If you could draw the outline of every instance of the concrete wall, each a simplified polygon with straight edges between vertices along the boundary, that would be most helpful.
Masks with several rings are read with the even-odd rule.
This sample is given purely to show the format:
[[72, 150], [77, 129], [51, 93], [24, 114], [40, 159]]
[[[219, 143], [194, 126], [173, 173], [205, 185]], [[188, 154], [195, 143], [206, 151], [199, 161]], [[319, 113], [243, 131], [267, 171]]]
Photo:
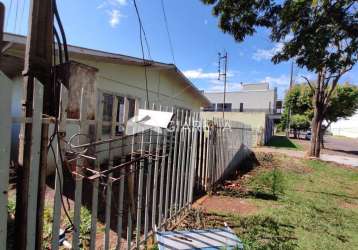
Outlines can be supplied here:
[[[226, 93], [226, 99], [225, 103], [232, 103], [232, 109], [239, 112], [240, 107], [240, 103], [243, 103], [243, 111], [246, 112], [255, 111], [272, 112], [275, 108], [276, 103], [276, 99], [277, 99], [275, 90], [253, 90], [249, 91], [245, 91], [231, 92]], [[223, 92], [217, 92], [215, 93], [205, 93], [205, 96], [209, 99], [211, 103], [223, 103]]]
[[[266, 116], [267, 115], [263, 112], [256, 112], [258, 113], [250, 112], [246, 113], [242, 112], [225, 112], [225, 119], [229, 120], [236, 121], [243, 123], [253, 128], [254, 129], [265, 128]], [[214, 117], [217, 118], [222, 118], [223, 115], [222, 112], [202, 112], [201, 115], [204, 118], [210, 119]]]
[[[268, 122], [267, 116], [265, 112], [254, 112], [250, 113], [238, 112], [225, 112], [225, 119], [240, 122], [252, 129], [252, 145], [256, 146], [257, 145], [263, 145], [268, 140], [267, 136], [272, 133], [269, 130], [273, 128], [270, 125], [272, 124]], [[222, 112], [201, 112], [201, 117], [207, 119], [218, 118], [222, 118]]]

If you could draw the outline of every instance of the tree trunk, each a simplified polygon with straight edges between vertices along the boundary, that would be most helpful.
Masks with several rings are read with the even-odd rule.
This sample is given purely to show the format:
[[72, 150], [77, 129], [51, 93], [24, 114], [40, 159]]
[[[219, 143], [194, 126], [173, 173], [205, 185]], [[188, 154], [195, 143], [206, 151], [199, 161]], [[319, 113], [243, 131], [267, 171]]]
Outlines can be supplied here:
[[320, 155], [320, 139], [324, 114], [324, 92], [323, 87], [324, 73], [320, 72], [319, 71], [315, 90], [313, 103], [314, 109], [314, 114], [311, 125], [312, 133], [311, 144], [310, 142], [309, 156], [314, 157], [319, 157]]

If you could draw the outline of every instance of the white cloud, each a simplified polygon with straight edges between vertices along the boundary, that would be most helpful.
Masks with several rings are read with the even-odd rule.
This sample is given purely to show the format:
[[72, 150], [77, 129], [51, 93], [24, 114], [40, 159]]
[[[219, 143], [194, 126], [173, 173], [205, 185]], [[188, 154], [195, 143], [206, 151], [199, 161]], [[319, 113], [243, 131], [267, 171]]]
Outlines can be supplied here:
[[122, 5], [126, 5], [127, 4], [127, 0], [115, 0], [118, 4]]
[[110, 26], [114, 28], [119, 24], [120, 20], [120, 19], [122, 16], [119, 10], [115, 9], [114, 9], [109, 12], [110, 18], [109, 22]]
[[253, 59], [257, 61], [265, 60], [269, 60], [277, 53], [281, 51], [284, 45], [283, 43], [276, 43], [274, 47], [270, 49], [257, 49], [252, 56]]
[[[207, 91], [212, 92], [223, 92], [224, 90], [224, 82], [221, 80], [217, 80], [211, 80], [210, 83], [209, 87], [205, 90]], [[238, 91], [242, 89], [242, 87], [241, 83], [233, 82], [229, 82], [231, 81], [227, 82], [227, 88], [226, 90], [227, 92], [232, 91]]]
[[266, 76], [265, 78], [260, 81], [263, 82], [267, 82], [271, 85], [269, 86], [277, 86], [275, 87], [284, 86], [289, 86], [290, 81], [290, 77], [287, 75], [282, 75], [278, 77], [276, 77]]
[[186, 77], [190, 79], [217, 79], [218, 77], [218, 73], [216, 72], [203, 72], [203, 70], [199, 68], [200, 69], [192, 70], [188, 70], [183, 72]]
[[126, 16], [122, 15], [122, 10], [121, 12], [122, 7], [128, 4], [128, 0], [105, 0], [96, 8], [99, 9], [105, 9], [108, 14], [109, 18], [109, 21], [108, 21], [111, 27], [115, 28], [119, 24], [121, 19]]
[[[218, 72], [204, 72], [203, 69], [199, 68], [200, 69], [190, 70], [183, 71], [183, 73], [187, 78], [192, 79], [211, 79], [213, 80], [218, 78]], [[235, 71], [231, 71], [227, 73], [227, 76], [228, 78], [234, 76]]]

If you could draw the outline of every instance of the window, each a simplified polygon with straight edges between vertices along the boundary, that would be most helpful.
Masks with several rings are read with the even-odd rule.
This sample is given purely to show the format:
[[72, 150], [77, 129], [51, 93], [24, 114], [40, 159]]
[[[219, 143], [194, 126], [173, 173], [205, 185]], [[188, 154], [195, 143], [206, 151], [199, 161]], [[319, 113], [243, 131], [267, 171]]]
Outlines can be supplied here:
[[116, 135], [123, 135], [124, 133], [124, 125], [123, 127], [124, 121], [124, 102], [125, 98], [123, 97], [118, 97], [118, 105], [116, 121], [117, 121], [116, 130]]
[[110, 134], [111, 130], [111, 124], [112, 120], [113, 108], [114, 96], [104, 93], [103, 96], [103, 121], [104, 123], [102, 125], [102, 134]]
[[240, 107], [239, 111], [242, 112], [243, 112], [244, 108], [244, 104], [242, 103], [240, 103]]
[[[125, 112], [124, 108], [125, 104], [125, 97], [104, 93], [103, 94], [103, 115], [102, 134], [107, 135], [111, 134], [111, 130], [113, 117], [113, 114], [117, 114], [115, 119], [116, 125], [115, 132], [118, 137], [124, 134], [124, 129], [125, 129], [124, 125]], [[135, 108], [136, 100], [132, 98], [127, 98], [128, 102], [128, 115], [127, 119], [134, 117], [135, 113]], [[118, 102], [117, 109], [115, 112], [113, 112], [114, 102]]]
[[215, 111], [216, 105], [217, 104], [213, 103], [208, 106], [204, 108], [204, 111]]
[[225, 105], [222, 103], [218, 103], [217, 106], [217, 111], [225, 111], [230, 112], [232, 109], [232, 104], [230, 103], [225, 103]]

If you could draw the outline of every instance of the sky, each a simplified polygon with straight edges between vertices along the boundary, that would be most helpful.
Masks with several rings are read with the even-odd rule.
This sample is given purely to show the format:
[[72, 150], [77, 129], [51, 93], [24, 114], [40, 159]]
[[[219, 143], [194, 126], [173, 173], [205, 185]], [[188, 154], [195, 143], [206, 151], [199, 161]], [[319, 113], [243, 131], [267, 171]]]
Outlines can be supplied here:
[[[267, 30], [261, 29], [242, 43], [238, 43], [229, 35], [222, 32], [218, 27], [218, 19], [212, 15], [210, 6], [203, 5], [200, 0], [163, 0], [174, 57], [171, 52], [169, 38], [166, 28], [162, 7], [161, 0], [136, 0], [148, 42], [151, 59], [166, 63], [175, 63], [180, 70], [200, 89], [207, 91], [223, 91], [223, 80], [218, 80], [218, 53], [228, 52], [228, 91], [236, 91], [241, 89], [241, 83], [249, 83], [268, 82], [271, 88], [277, 87], [279, 99], [283, 97], [290, 80], [290, 74], [291, 62], [286, 62], [275, 65], [270, 60], [273, 54], [281, 49], [281, 44], [273, 43], [269, 40]], [[139, 25], [134, 6], [132, 0], [59, 0], [58, 3], [59, 11], [64, 27], [68, 43], [74, 45], [137, 57], [142, 57], [139, 36]], [[27, 30], [29, 7], [29, 0], [3, 0], [6, 7], [5, 31], [25, 35]], [[314, 79], [314, 74], [302, 69], [294, 67], [293, 75], [296, 82], [303, 82], [302, 75]], [[358, 85], [358, 66], [355, 67], [341, 79]], [[149, 58], [148, 51], [145, 56]]]

